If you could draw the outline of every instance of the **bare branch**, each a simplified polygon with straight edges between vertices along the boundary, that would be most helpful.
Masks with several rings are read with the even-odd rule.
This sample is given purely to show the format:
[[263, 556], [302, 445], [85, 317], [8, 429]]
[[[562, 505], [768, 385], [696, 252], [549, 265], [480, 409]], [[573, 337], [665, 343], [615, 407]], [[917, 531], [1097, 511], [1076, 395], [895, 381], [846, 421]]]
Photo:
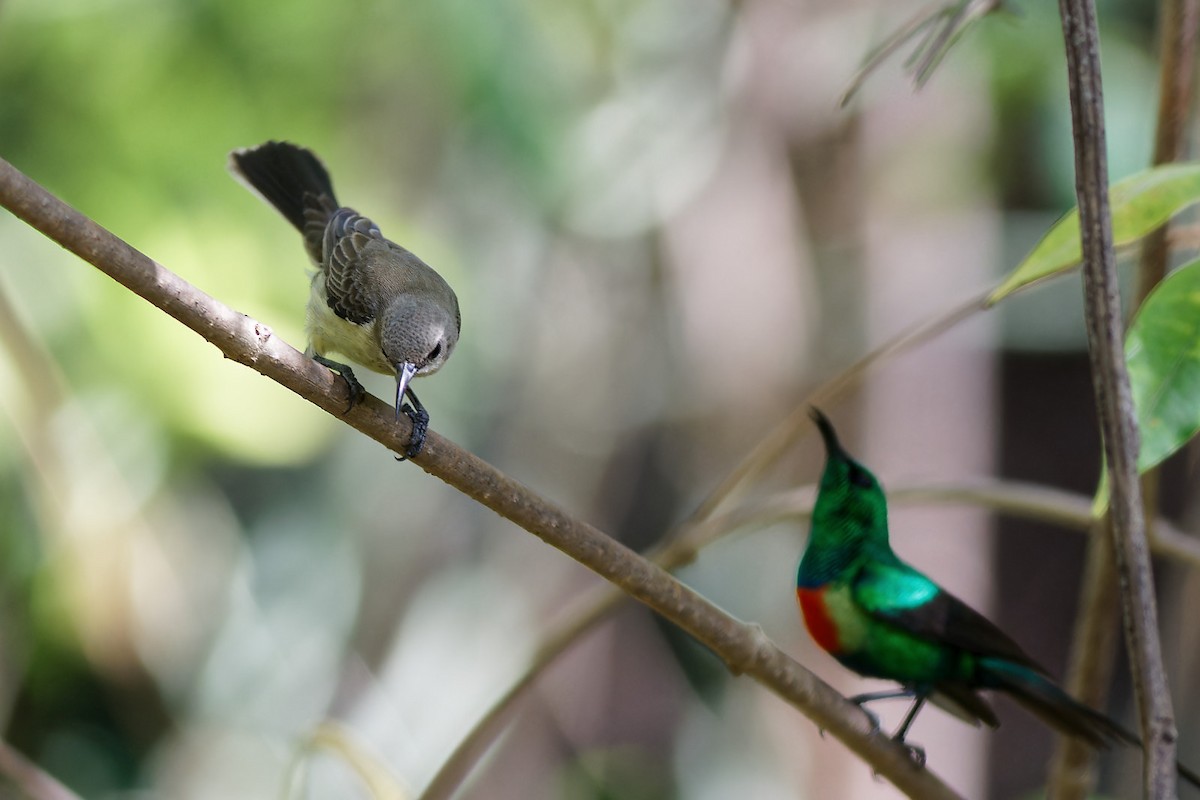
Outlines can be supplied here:
[[957, 41], [974, 22], [1003, 7], [1003, 0], [951, 0], [945, 3], [940, 0], [921, 10], [867, 54], [863, 64], [855, 74], [839, 100], [839, 107], [846, 106], [870, 76], [883, 62], [923, 31], [923, 37], [907, 60], [905, 66], [913, 74], [915, 86], [919, 89], [927, 82], [933, 72]]
[[[930, 771], [916, 767], [906, 750], [880, 731], [872, 730], [868, 716], [777, 648], [757, 626], [738, 621], [652, 563], [590, 525], [575, 518], [449, 440], [430, 432], [423, 452], [413, 460], [421, 468], [572, 557], [674, 623], [715, 652], [734, 674], [748, 674], [789, 702], [863, 758], [876, 772], [913, 798], [954, 798], [956, 794]], [[206, 295], [75, 210], [67, 206], [4, 161], [0, 159], [0, 203], [35, 228], [89, 262], [213, 343], [225, 356], [253, 368], [399, 454], [407, 447], [411, 424], [395, 421], [393, 408], [371, 396], [342, 417], [346, 402], [344, 382], [273, 335], [269, 328]]]
[[324, 751], [338, 759], [353, 771], [373, 800], [407, 800], [411, 795], [392, 775], [378, 758], [357, 742], [346, 728], [339, 723], [327, 720], [319, 724], [301, 743], [289, 767], [282, 795], [283, 800], [292, 800], [307, 797], [307, 773], [309, 762], [316, 753]]
[[[1074, 492], [1016, 481], [981, 480], [959, 483], [898, 486], [886, 492], [891, 506], [965, 505], [986, 508], [1009, 516], [1054, 524], [1069, 530], [1090, 533], [1094, 527], [1091, 498]], [[760, 527], [784, 521], [804, 521], [810, 516], [816, 488], [809, 486], [777, 494], [696, 525], [688, 534], [689, 544], [697, 550], [741, 528]], [[1200, 540], [1186, 533], [1165, 518], [1155, 520], [1150, 546], [1154, 553], [1200, 568]]]
[[[1115, 600], [1116, 568], [1110, 543], [1101, 537], [1092, 537], [1088, 551], [1066, 685], [1071, 694], [1092, 706], [1103, 706], [1117, 650], [1112, 624], [1118, 609]], [[1160, 72], [1158, 113], [1153, 164], [1157, 165], [1176, 161], [1182, 153], [1195, 72], [1195, 47], [1200, 7], [1200, 0], [1162, 0], [1160, 11]], [[1046, 795], [1057, 800], [1082, 800], [1090, 794], [1094, 784], [1094, 752], [1069, 737], [1060, 737], [1050, 771]], [[1136, 310], [1166, 275], [1170, 246], [1168, 226], [1161, 227], [1143, 240], [1138, 275]], [[1141, 482], [1148, 516], [1157, 509], [1158, 469], [1144, 475]], [[1151, 527], [1152, 544], [1156, 528]]]
[[986, 310], [990, 291], [972, 297], [931, 319], [922, 322], [886, 342], [822, 385], [795, 408], [787, 418], [774, 427], [700, 504], [685, 524], [694, 524], [711, 516], [723, 505], [729, 504], [791, 449], [803, 434], [812, 430], [808, 409], [810, 405], [820, 405], [855, 383], [863, 373], [876, 364], [934, 338], [980, 311]]
[[1175, 728], [1158, 633], [1157, 614], [1137, 465], [1139, 437], [1123, 349], [1124, 331], [1119, 300], [1108, 197], [1108, 179], [1098, 32], [1093, 0], [1059, 0], [1065, 42], [1076, 160], [1076, 183], [1082, 240], [1085, 311], [1093, 381], [1106, 461], [1111, 479], [1111, 527], [1135, 692], [1146, 755], [1143, 772], [1146, 798], [1171, 798], [1176, 795]]
[[[1065, 687], [1073, 696], [1092, 707], [1101, 708], [1105, 705], [1116, 659], [1118, 639], [1115, 622], [1119, 611], [1116, 572], [1111, 541], [1108, 514], [1097, 521], [1087, 548], [1084, 573], [1081, 580], [1079, 610], [1075, 621]], [[1052, 800], [1084, 800], [1092, 794], [1095, 782], [1095, 750], [1075, 738], [1060, 735], [1050, 765], [1046, 795]]]
[[421, 794], [418, 800], [449, 800], [507, 726], [521, 699], [550, 665], [576, 642], [626, 600], [627, 595], [611, 584], [602, 584], [575, 602], [570, 612], [546, 636], [523, 673], [491, 706], [460, 741]]

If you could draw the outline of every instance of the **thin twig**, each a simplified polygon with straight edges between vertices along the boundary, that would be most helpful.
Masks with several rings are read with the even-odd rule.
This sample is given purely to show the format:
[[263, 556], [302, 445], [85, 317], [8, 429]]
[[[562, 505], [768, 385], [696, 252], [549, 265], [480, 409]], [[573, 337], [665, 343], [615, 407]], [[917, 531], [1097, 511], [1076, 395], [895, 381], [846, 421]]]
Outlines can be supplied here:
[[[1094, 536], [1089, 543], [1080, 595], [1080, 609], [1072, 636], [1071, 656], [1066, 681], [1067, 690], [1083, 702], [1098, 708], [1104, 704], [1117, 650], [1112, 624], [1119, 609], [1115, 602], [1116, 568], [1109, 542]], [[1153, 164], [1158, 165], [1176, 161], [1182, 156], [1193, 86], [1197, 27], [1200, 16], [1200, 0], [1163, 0], [1160, 11], [1160, 68], [1159, 95]], [[1076, 739], [1060, 736], [1050, 770], [1046, 795], [1054, 800], [1083, 800], [1090, 794], [1095, 782], [1095, 753]], [[1165, 224], [1143, 240], [1138, 275], [1136, 311], [1167, 274], [1171, 227]], [[1159, 471], [1155, 469], [1141, 477], [1147, 515], [1155, 514]]]
[[812, 405], [820, 405], [854, 383], [864, 372], [877, 363], [906, 351], [937, 336], [977, 313], [987, 309], [986, 301], [990, 291], [972, 297], [929, 320], [924, 321], [872, 351], [821, 386], [796, 407], [794, 411], [761, 440], [751, 451], [699, 505], [684, 524], [693, 524], [712, 516], [721, 506], [732, 502], [760, 476], [778, 462], [781, 457], [792, 449], [799, 438], [812, 429], [808, 408]]
[[407, 800], [412, 794], [395, 779], [379, 759], [357, 742], [346, 728], [338, 722], [327, 720], [318, 725], [300, 744], [287, 771], [281, 796], [283, 800], [295, 800], [306, 796], [309, 763], [318, 752], [326, 752], [338, 759], [356, 775], [372, 800]]
[[957, 7], [948, 10], [944, 20], [914, 54], [910, 67], [917, 87], [922, 87], [929, 79], [933, 72], [970, 26], [979, 19], [1003, 7], [1003, 0], [961, 0]]
[[1119, 300], [1108, 197], [1108, 183], [1098, 31], [1093, 0], [1059, 0], [1065, 44], [1076, 161], [1076, 187], [1080, 216], [1086, 324], [1098, 415], [1111, 482], [1111, 525], [1134, 688], [1145, 749], [1143, 780], [1145, 798], [1171, 798], [1175, 796], [1175, 728], [1158, 635], [1157, 614], [1137, 466], [1139, 438], [1123, 347], [1124, 331]]
[[886, 37], [884, 41], [868, 52], [861, 67], [855, 73], [839, 99], [838, 107], [846, 107], [872, 73], [887, 59], [918, 34], [936, 23], [945, 13], [945, 8], [940, 2], [934, 2], [921, 10]]
[[[1068, 530], [1089, 533], [1093, 530], [1092, 498], [1065, 490], [1017, 481], [980, 480], [957, 483], [898, 486], [886, 492], [890, 506], [964, 505], [988, 509], [1004, 515], [1054, 524]], [[755, 503], [713, 518], [693, 528], [689, 535], [693, 547], [702, 548], [736, 530], [764, 526], [785, 521], [804, 521], [810, 516], [816, 488], [809, 486], [775, 494]], [[1200, 569], [1200, 538], [1190, 535], [1165, 518], [1155, 520], [1150, 546], [1152, 552]]]
[[973, 22], [1003, 7], [1003, 0], [953, 0], [944, 3], [939, 0], [919, 11], [869, 52], [839, 99], [838, 107], [845, 107], [857, 93], [870, 75], [888, 58], [923, 31], [923, 37], [904, 64], [913, 76], [916, 88], [922, 88], [941, 61]]
[[507, 726], [521, 700], [545, 670], [586, 633], [627, 600], [627, 595], [611, 584], [601, 584], [574, 603], [570, 612], [550, 630], [520, 677], [499, 697], [458, 743], [420, 796], [418, 800], [449, 800]]
[[[715, 652], [734, 674], [748, 674], [789, 702], [865, 760], [877, 773], [914, 798], [953, 798], [957, 795], [930, 771], [916, 767], [908, 752], [879, 730], [872, 730], [868, 716], [777, 648], [757, 626], [738, 621], [658, 567], [594, 527], [579, 520], [445, 438], [431, 432], [422, 453], [412, 461], [418, 466], [572, 557], [674, 623]], [[253, 368], [399, 454], [407, 447], [412, 426], [403, 418], [396, 422], [392, 407], [371, 396], [343, 415], [347, 400], [345, 382], [272, 334], [269, 328], [208, 296], [47, 192], [8, 163], [0, 159], [0, 203], [22, 219], [213, 343], [225, 356]]]
[[[1073, 696], [1094, 707], [1104, 707], [1117, 653], [1114, 621], [1119, 610], [1115, 599], [1117, 583], [1116, 567], [1109, 538], [1096, 536], [1089, 543], [1065, 686]], [[1200, 0], [1162, 0], [1160, 11], [1160, 70], [1159, 95], [1153, 165], [1175, 162], [1182, 154], [1195, 71], [1195, 47]], [[1095, 753], [1077, 740], [1060, 735], [1049, 773], [1046, 795], [1054, 800], [1083, 800], [1090, 795], [1095, 783]], [[1134, 313], [1166, 275], [1169, 251], [1169, 227], [1164, 225], [1143, 240]], [[1143, 497], [1148, 518], [1156, 515], [1158, 490], [1157, 468], [1142, 476]], [[1157, 527], [1149, 528], [1153, 543]]]
[[[1116, 659], [1118, 639], [1114, 622], [1119, 612], [1116, 570], [1112, 548], [1108, 513], [1095, 522], [1093, 534], [1088, 543], [1080, 589], [1079, 609], [1074, 626], [1065, 686], [1070, 694], [1089, 706], [1100, 709], [1105, 705]], [[1049, 800], [1084, 800], [1092, 794], [1095, 782], [1095, 750], [1076, 738], [1060, 735], [1050, 764], [1046, 793]]]

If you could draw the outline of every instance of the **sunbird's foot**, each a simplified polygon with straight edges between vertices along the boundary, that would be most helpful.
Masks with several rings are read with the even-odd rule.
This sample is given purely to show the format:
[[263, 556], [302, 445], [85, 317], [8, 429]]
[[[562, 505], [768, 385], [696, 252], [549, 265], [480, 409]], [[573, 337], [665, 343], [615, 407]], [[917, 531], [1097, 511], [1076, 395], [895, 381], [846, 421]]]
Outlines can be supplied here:
[[401, 412], [408, 416], [412, 423], [412, 431], [409, 444], [404, 456], [395, 457], [397, 461], [405, 461], [418, 455], [421, 451], [426, 439], [429, 421], [429, 416], [424, 407], [414, 408], [406, 403], [401, 408]]
[[863, 713], [867, 716], [870, 722], [870, 733], [875, 733], [881, 730], [881, 725], [879, 716], [864, 706], [865, 705], [858, 704], [858, 706]]
[[920, 768], [925, 765], [926, 756], [923, 748], [905, 743], [905, 738], [916, 716], [924, 705], [928, 692], [926, 687], [903, 686], [898, 689], [862, 694], [851, 697], [849, 700], [856, 705], [872, 720], [872, 732], [876, 732], [881, 728], [878, 717], [865, 708], [865, 703], [888, 699], [913, 698], [913, 703], [900, 726], [892, 737], [893, 741], [906, 748], [915, 764]]
[[331, 360], [319, 355], [312, 355], [314, 360], [340, 375], [346, 383], [349, 402], [343, 414], [347, 413], [365, 396], [366, 392], [354, 374], [353, 370], [347, 365]]
[[880, 717], [867, 708], [865, 704], [879, 698], [873, 694], [868, 695], [859, 695], [848, 698], [850, 702], [854, 704], [868, 717], [871, 726], [870, 733], [877, 733], [881, 728]]
[[926, 766], [926, 753], [923, 747], [910, 744], [901, 740], [897, 740], [899, 744], [905, 748], [908, 752], [909, 756], [919, 770]]

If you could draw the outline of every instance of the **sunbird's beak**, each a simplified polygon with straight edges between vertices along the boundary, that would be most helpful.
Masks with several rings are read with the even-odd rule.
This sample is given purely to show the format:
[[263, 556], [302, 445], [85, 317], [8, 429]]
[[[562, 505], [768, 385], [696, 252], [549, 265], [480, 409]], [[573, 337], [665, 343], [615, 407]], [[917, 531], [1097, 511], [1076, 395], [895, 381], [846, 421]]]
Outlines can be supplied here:
[[809, 413], [818, 428], [823, 438], [828, 457], [845, 457], [846, 455], [837, 438], [836, 432], [827, 417], [815, 406], [809, 406]]
[[417, 371], [417, 366], [409, 362], [404, 362], [398, 365], [397, 374], [397, 387], [395, 403], [396, 419], [399, 419], [406, 389]]

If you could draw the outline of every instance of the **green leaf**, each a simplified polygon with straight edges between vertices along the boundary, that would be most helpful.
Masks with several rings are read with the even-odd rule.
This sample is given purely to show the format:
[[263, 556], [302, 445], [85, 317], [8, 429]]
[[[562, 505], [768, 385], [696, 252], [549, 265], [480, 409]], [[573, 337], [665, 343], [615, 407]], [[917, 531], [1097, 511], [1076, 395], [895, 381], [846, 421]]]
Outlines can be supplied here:
[[[1151, 168], [1134, 174], [1114, 184], [1110, 190], [1110, 205], [1112, 217], [1114, 246], [1130, 244], [1154, 230], [1184, 208], [1200, 200], [1200, 163], [1175, 163]], [[1037, 245], [989, 297], [986, 305], [993, 305], [1014, 292], [1034, 282], [1063, 272], [1077, 265], [1082, 257], [1081, 253], [1078, 209], [1073, 209], [1056, 222]]]
[[[1161, 282], [1142, 305], [1127, 334], [1125, 351], [1141, 442], [1138, 461], [1139, 474], [1152, 469], [1188, 442], [1200, 429], [1200, 259], [1178, 269]], [[1107, 509], [1109, 486], [1105, 464], [1091, 510], [1097, 517]]]
[[1200, 261], [1193, 261], [1169, 275], [1146, 300], [1135, 318], [1126, 338], [1126, 355], [1141, 438], [1138, 467], [1143, 472], [1156, 466], [1190, 440], [1200, 428]]

